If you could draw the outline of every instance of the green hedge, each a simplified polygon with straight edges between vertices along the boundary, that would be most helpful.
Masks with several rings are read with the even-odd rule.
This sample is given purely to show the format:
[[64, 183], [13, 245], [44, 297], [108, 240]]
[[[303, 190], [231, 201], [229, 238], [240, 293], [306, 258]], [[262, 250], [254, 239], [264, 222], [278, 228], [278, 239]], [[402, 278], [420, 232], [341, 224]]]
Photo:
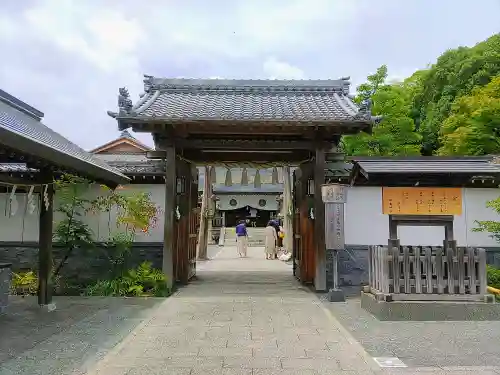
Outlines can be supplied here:
[[500, 269], [491, 266], [487, 266], [487, 276], [488, 286], [489, 286], [500, 289]]

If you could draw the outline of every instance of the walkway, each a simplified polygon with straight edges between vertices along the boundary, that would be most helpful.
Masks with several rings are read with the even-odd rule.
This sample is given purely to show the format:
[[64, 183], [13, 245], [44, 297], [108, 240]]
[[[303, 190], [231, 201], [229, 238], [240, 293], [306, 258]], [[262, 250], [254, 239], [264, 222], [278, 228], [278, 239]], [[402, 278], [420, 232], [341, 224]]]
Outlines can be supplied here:
[[249, 248], [249, 258], [237, 259], [235, 247], [224, 247], [213, 260], [199, 265], [198, 280], [161, 304], [148, 319], [136, 328], [127, 338], [105, 357], [89, 375], [138, 375], [143, 374], [188, 375], [258, 375], [285, 374], [289, 375], [372, 374], [375, 367], [361, 347], [322, 306], [315, 295], [294, 280], [290, 266], [278, 260], [265, 261], [262, 248]]

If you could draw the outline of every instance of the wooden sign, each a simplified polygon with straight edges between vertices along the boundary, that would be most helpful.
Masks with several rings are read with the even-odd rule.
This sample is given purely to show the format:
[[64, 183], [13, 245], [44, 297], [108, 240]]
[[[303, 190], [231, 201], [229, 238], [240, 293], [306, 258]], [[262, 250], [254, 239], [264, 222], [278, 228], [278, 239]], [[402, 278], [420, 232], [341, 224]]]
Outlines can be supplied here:
[[332, 203], [346, 203], [347, 197], [347, 185], [337, 184], [323, 184], [321, 188], [322, 199], [325, 204]]
[[325, 244], [327, 249], [332, 250], [341, 250], [345, 248], [344, 223], [344, 203], [327, 203], [325, 206]]
[[394, 187], [383, 187], [382, 192], [382, 206], [383, 214], [420, 215], [462, 215], [462, 188], [442, 188]]

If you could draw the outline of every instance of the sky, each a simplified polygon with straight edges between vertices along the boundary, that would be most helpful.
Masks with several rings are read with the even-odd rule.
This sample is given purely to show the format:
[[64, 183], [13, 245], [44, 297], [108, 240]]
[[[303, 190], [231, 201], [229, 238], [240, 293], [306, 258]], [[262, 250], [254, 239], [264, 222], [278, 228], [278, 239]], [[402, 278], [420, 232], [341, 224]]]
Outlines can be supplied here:
[[[135, 103], [143, 90], [143, 73], [160, 77], [209, 78], [332, 79], [351, 76], [352, 91], [382, 64], [388, 65], [390, 79], [402, 79], [434, 62], [443, 51], [462, 45], [471, 46], [500, 31], [500, 0], [213, 0], [209, 1], [195, 0], [0, 0], [0, 88], [19, 98], [45, 113], [44, 123], [88, 151], [119, 136], [116, 121], [106, 115], [107, 110], [117, 111], [118, 87], [128, 88]], [[145, 134], [132, 134], [145, 143], [152, 145], [151, 137]]]

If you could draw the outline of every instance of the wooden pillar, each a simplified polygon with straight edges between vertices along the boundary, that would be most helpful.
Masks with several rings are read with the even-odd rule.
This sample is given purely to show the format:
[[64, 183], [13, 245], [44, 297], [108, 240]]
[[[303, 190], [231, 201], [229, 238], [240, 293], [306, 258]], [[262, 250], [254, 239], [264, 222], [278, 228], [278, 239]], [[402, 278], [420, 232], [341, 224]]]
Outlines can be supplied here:
[[53, 287], [51, 278], [52, 276], [52, 249], [53, 227], [53, 206], [54, 186], [51, 184], [42, 187], [40, 203], [39, 228], [39, 245], [38, 296], [38, 302], [40, 306], [52, 306], [52, 289]]
[[314, 176], [314, 216], [315, 221], [314, 225], [315, 229], [316, 258], [315, 265], [316, 270], [314, 283], [316, 291], [327, 291], [326, 278], [326, 266], [325, 233], [325, 209], [321, 194], [321, 186], [324, 182], [325, 178], [325, 169], [326, 165], [325, 154], [325, 150], [319, 146], [318, 146], [315, 153]]
[[175, 147], [171, 146], [165, 147], [166, 155], [165, 193], [165, 205], [164, 228], [163, 255], [162, 269], [167, 278], [168, 287], [172, 287], [174, 282], [173, 259], [175, 248], [175, 217], [176, 195], [177, 176], [176, 171], [176, 152]]
[[389, 215], [389, 239], [392, 240], [397, 240], [398, 238], [398, 224], [396, 220], [394, 220], [393, 215]]
[[208, 231], [208, 223], [209, 219], [208, 214], [209, 206], [211, 198], [210, 192], [211, 186], [210, 176], [211, 174], [211, 166], [205, 166], [204, 188], [203, 188], [201, 209], [200, 216], [200, 223], [198, 240], [197, 249], [197, 259], [202, 260], [208, 260], [207, 250], [209, 232]]
[[293, 242], [293, 222], [292, 224], [293, 216], [291, 218], [289, 214], [289, 209], [292, 205], [292, 192], [291, 185], [290, 166], [282, 167], [283, 171], [283, 177], [284, 191], [282, 204], [283, 204], [282, 210], [283, 220], [283, 226], [285, 233], [284, 244], [284, 248], [288, 251], [292, 252]]

